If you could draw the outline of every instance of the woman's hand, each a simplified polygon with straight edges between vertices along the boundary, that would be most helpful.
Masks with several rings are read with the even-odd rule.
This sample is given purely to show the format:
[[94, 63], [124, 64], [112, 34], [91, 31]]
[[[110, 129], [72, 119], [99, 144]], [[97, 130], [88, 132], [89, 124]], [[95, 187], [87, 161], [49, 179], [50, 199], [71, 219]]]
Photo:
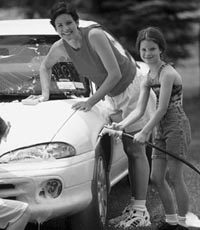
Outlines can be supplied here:
[[46, 101], [50, 98], [48, 98], [42, 95], [31, 95], [26, 99], [38, 100], [38, 102], [41, 102]]
[[23, 104], [27, 104], [32, 105], [40, 103], [41, 102], [46, 101], [50, 98], [48, 98], [42, 95], [30, 95], [29, 97], [23, 100], [22, 101]]
[[72, 109], [76, 110], [80, 110], [86, 112], [91, 110], [92, 106], [86, 101], [80, 101], [82, 102], [78, 102], [72, 105]]

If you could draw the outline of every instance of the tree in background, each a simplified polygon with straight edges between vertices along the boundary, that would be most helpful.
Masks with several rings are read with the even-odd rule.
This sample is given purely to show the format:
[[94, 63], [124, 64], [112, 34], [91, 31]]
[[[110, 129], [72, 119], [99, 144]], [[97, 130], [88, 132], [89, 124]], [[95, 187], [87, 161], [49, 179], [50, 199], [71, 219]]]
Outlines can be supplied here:
[[186, 58], [190, 56], [190, 52], [188, 46], [189, 44], [193, 44], [197, 39], [197, 33], [195, 30], [194, 23], [200, 23], [200, 4], [199, 0], [134, 0], [136, 1], [130, 0], [85, 0], [87, 3], [87, 7], [83, 8], [84, 0], [79, 3], [83, 11], [86, 9], [91, 14], [93, 18], [102, 23], [114, 34], [118, 37], [118, 38], [135, 57], [140, 58], [137, 54], [134, 46], [138, 30], [148, 26], [155, 26], [160, 28], [165, 35], [168, 45], [168, 51], [167, 55], [172, 62], [176, 63], [179, 58]]
[[0, 7], [2, 8], [9, 9], [13, 7], [16, 8], [22, 9], [24, 12], [26, 18], [45, 18], [49, 17], [49, 11], [52, 5], [54, 4], [55, 0], [8, 0], [0, 0]]
[[[135, 42], [138, 30], [148, 26], [156, 26], [160, 28], [165, 35], [168, 45], [168, 51], [167, 55], [174, 64], [180, 58], [186, 58], [190, 56], [188, 45], [194, 43], [197, 39], [197, 34], [195, 31], [194, 23], [200, 23], [200, 4], [199, 0], [119, 0], [56, 0], [59, 1], [69, 1], [75, 4], [79, 8], [81, 18], [95, 20], [106, 26], [137, 59], [139, 58], [134, 47]], [[22, 7], [26, 10], [28, 18], [38, 17], [45, 18], [49, 16], [49, 11], [55, 0], [1, 0], [0, 7], [7, 6], [7, 7], [16, 6]]]

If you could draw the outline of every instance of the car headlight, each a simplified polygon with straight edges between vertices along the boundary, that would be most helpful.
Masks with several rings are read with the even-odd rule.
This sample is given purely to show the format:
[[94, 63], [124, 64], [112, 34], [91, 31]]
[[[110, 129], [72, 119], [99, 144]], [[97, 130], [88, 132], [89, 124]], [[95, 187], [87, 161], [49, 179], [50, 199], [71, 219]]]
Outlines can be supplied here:
[[45, 150], [48, 156], [53, 157], [57, 159], [70, 157], [76, 155], [76, 151], [74, 147], [71, 145], [66, 143], [60, 142], [56, 142], [58, 143], [52, 143], [48, 144], [48, 145]]
[[3, 163], [12, 161], [16, 161], [32, 159], [47, 159], [51, 158], [58, 159], [71, 157], [75, 155], [76, 155], [76, 151], [74, 147], [71, 145], [67, 143], [61, 142], [56, 142], [52, 143], [45, 143], [27, 147], [8, 152], [4, 154], [0, 157], [0, 163]]

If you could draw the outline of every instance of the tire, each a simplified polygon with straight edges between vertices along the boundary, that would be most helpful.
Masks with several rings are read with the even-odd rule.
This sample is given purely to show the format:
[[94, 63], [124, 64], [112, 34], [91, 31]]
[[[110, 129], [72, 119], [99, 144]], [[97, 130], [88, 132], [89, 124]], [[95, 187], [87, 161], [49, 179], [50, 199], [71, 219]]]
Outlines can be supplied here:
[[96, 155], [95, 159], [95, 163], [94, 174], [92, 184], [92, 194], [93, 196], [92, 201], [88, 207], [83, 211], [77, 214], [72, 216], [70, 221], [71, 223], [71, 230], [103, 230], [106, 224], [107, 215], [108, 185], [108, 178], [106, 168], [106, 164], [103, 152], [99, 149]]

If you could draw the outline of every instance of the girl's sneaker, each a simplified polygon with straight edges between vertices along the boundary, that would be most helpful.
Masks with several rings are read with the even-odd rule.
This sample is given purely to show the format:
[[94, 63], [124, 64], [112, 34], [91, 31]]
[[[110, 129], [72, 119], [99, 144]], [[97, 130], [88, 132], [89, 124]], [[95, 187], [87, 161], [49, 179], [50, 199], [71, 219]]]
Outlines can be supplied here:
[[169, 224], [166, 222], [159, 222], [161, 223], [157, 226], [156, 230], [179, 230], [177, 229], [178, 225], [173, 225]]

